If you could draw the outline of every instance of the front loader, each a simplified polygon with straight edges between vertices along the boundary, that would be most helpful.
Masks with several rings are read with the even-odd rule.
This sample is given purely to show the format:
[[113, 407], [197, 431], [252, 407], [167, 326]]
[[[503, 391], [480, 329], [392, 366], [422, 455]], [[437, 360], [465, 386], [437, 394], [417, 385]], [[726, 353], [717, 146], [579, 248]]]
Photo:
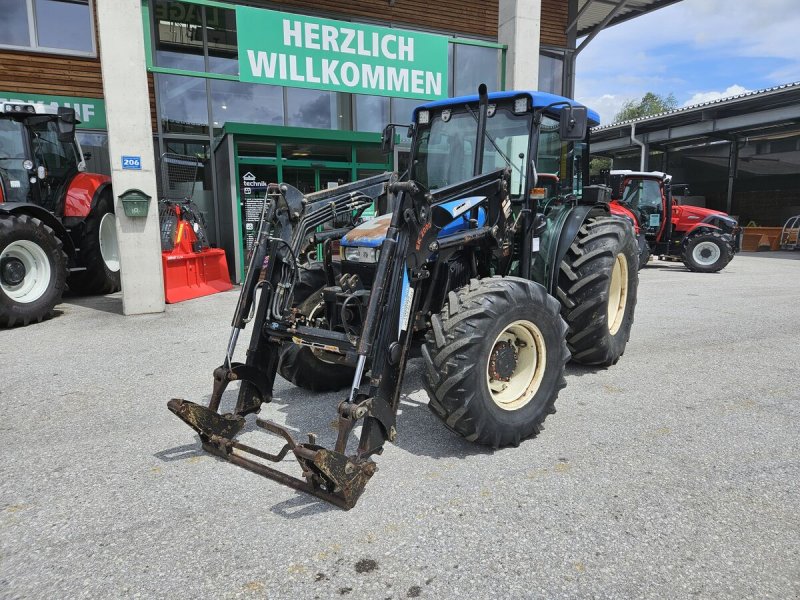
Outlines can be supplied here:
[[[372, 458], [398, 436], [396, 419], [405, 367], [412, 352], [422, 355], [431, 410], [453, 431], [473, 442], [496, 447], [515, 445], [537, 434], [554, 407], [571, 349], [577, 346], [589, 363], [612, 364], [622, 354], [632, 320], [637, 284], [635, 242], [630, 226], [607, 212], [607, 189], [587, 188], [563, 195], [544, 212], [539, 211], [536, 162], [563, 164], [562, 180], [580, 183], [587, 153], [588, 110], [570, 100], [537, 92], [504, 92], [488, 95], [483, 85], [478, 95], [419, 106], [414, 115], [411, 172], [401, 176], [391, 172], [306, 196], [285, 183], [268, 186], [260, 226], [234, 318], [225, 360], [215, 371], [212, 396], [207, 407], [182, 399], [169, 400], [169, 409], [198, 432], [205, 449], [236, 464], [347, 509], [353, 507], [377, 468]], [[237, 441], [246, 417], [271, 400], [277, 373], [309, 390], [349, 388], [337, 410], [338, 434], [334, 449], [323, 448], [312, 435], [302, 442], [284, 426], [257, 418], [256, 425], [283, 439], [283, 447], [274, 454]], [[253, 331], [244, 364], [232, 361], [238, 335], [250, 321]], [[221, 396], [232, 381], [242, 382], [234, 411], [220, 414]], [[291, 455], [299, 462], [302, 477], [293, 477], [268, 465]], [[385, 213], [358, 225], [353, 219], [375, 202]], [[319, 262], [304, 262], [308, 248], [323, 245]], [[357, 447], [347, 450], [355, 425], [362, 425]], [[395, 137], [393, 125], [383, 132], [388, 151]]]

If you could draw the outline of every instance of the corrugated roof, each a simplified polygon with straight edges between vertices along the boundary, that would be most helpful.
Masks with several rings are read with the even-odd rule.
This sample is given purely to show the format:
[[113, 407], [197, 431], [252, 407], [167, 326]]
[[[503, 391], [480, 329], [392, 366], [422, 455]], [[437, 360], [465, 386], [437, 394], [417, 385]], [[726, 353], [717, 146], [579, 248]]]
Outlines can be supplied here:
[[778, 93], [781, 93], [794, 88], [800, 88], [800, 82], [791, 83], [747, 92], [680, 108], [648, 116], [596, 127], [591, 130], [594, 132], [600, 132], [635, 123], [647, 122], [667, 116], [707, 109], [710, 107], [719, 107], [736, 102], [744, 98], [759, 97], [763, 97]]
[[[621, 0], [579, 0], [578, 7], [577, 38], [591, 34], [608, 16], [619, 4]], [[605, 27], [611, 26], [681, 1], [679, 0], [627, 0], [624, 6]]]

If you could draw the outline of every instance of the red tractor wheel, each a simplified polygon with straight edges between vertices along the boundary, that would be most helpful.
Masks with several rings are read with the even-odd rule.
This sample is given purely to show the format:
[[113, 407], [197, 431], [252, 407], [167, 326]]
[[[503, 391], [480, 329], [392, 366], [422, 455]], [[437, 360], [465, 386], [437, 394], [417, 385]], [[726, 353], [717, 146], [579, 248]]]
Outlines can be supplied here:
[[110, 194], [103, 194], [86, 219], [84, 234], [80, 244], [80, 256], [85, 271], [74, 271], [70, 276], [68, 282], [71, 291], [86, 295], [109, 294], [120, 290], [120, 261], [113, 200]]
[[681, 257], [684, 265], [693, 272], [711, 273], [721, 271], [732, 259], [734, 254], [732, 245], [724, 235], [716, 232], [693, 235], [685, 244]]
[[61, 300], [67, 273], [67, 257], [63, 250], [62, 242], [49, 227], [38, 219], [25, 215], [13, 216], [0, 216], [0, 327], [25, 326], [32, 322], [40, 322], [51, 315], [54, 307]]

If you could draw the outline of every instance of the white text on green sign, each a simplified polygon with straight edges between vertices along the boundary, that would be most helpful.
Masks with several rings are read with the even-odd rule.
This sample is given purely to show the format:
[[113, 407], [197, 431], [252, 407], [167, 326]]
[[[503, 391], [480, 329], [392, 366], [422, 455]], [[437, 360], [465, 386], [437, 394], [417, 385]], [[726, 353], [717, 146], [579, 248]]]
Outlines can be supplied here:
[[424, 99], [445, 98], [447, 93], [448, 42], [445, 36], [373, 26], [246, 7], [236, 6], [240, 81], [364, 94]]
[[60, 96], [37, 95], [14, 92], [8, 92], [0, 91], [0, 102], [7, 102], [30, 103], [48, 105], [56, 108], [60, 106], [74, 109], [80, 122], [77, 127], [81, 129], [106, 129], [106, 122], [105, 105], [103, 99]]

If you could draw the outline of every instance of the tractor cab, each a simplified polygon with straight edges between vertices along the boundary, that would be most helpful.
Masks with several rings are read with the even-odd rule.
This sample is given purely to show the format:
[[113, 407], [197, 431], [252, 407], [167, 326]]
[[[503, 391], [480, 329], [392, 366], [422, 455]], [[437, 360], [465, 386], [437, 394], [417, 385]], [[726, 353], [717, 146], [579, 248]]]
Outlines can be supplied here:
[[63, 213], [63, 202], [68, 184], [80, 172], [85, 170], [84, 158], [74, 134], [77, 121], [74, 110], [66, 108], [53, 108], [39, 104], [0, 102], [0, 202], [35, 204], [60, 217]]
[[[515, 239], [505, 241], [506, 247], [517, 244], [523, 251], [509, 263], [499, 258], [498, 269], [528, 278], [533, 276], [534, 255], [541, 250], [540, 279], [552, 280], [559, 237], [569, 207], [555, 200], [569, 196], [574, 206], [584, 194], [583, 182], [588, 181], [588, 127], [599, 123], [599, 116], [573, 100], [539, 91], [505, 91], [446, 99], [421, 105], [413, 111], [413, 124], [407, 126], [412, 145], [409, 171], [404, 175], [433, 193], [452, 190], [475, 177], [504, 171], [508, 201], [501, 206], [491, 206], [486, 197], [468, 198], [441, 207], [456, 218], [439, 232], [440, 239], [483, 227], [488, 223], [497, 223], [501, 209], [505, 218], [518, 222]], [[377, 263], [378, 253], [365, 248], [379, 248], [389, 224], [389, 218], [379, 222], [367, 222], [351, 231], [341, 241], [343, 271], [365, 274], [364, 262]], [[391, 124], [384, 131], [384, 151], [392, 151], [397, 125]], [[541, 241], [534, 233], [534, 222], [543, 234]], [[593, 205], [595, 198], [587, 196], [586, 200]]]
[[634, 218], [634, 226], [638, 234], [643, 235], [650, 244], [667, 240], [671, 229], [664, 224], [671, 220], [672, 210], [671, 176], [661, 172], [612, 171], [610, 175], [612, 194], [612, 209], [624, 216]]

